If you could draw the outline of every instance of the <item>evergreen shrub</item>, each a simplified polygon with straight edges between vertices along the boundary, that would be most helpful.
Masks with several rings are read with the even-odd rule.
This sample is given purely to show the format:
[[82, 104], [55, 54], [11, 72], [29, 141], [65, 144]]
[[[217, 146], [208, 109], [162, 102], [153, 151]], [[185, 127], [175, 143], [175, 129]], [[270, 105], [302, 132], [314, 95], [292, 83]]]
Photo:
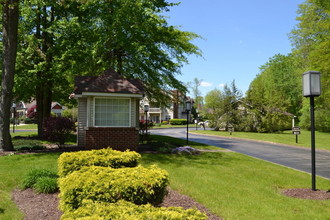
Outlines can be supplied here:
[[61, 154], [58, 160], [58, 172], [60, 177], [62, 177], [80, 169], [84, 166], [97, 166], [117, 168], [128, 167], [134, 167], [138, 165], [138, 160], [140, 159], [141, 155], [133, 151], [128, 150], [124, 152], [113, 150], [110, 148], [105, 149], [96, 150], [73, 152], [65, 153]]
[[122, 200], [130, 201], [136, 204], [143, 204], [150, 203], [156, 205], [161, 203], [166, 193], [166, 187], [168, 184], [168, 172], [154, 166], [146, 168], [140, 166], [132, 168], [125, 168], [117, 169], [106, 167], [90, 166], [92, 167], [85, 167], [66, 176], [59, 179], [60, 196], [60, 209], [65, 212], [75, 210], [81, 206], [84, 199], [89, 199], [95, 201], [101, 201], [113, 203]]
[[187, 120], [185, 119], [170, 119], [170, 124], [173, 125], [186, 125], [187, 124]]
[[206, 215], [195, 209], [189, 209], [185, 210], [180, 207], [167, 207], [169, 208], [151, 206], [150, 204], [142, 205], [136, 205], [126, 201], [121, 200], [115, 203], [96, 202], [89, 200], [84, 200], [82, 206], [76, 210], [69, 212], [64, 213], [61, 218], [61, 220], [81, 220], [86, 219], [90, 220], [109, 219], [142, 220], [183, 220], [181, 219], [190, 220], [201, 220], [208, 219]]

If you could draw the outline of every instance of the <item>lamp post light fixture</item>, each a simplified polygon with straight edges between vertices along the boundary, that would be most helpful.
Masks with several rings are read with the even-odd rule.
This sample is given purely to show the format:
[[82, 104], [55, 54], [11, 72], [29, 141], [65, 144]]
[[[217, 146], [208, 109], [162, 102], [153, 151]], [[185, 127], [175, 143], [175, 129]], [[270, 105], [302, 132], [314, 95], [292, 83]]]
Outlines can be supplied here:
[[146, 138], [147, 141], [148, 129], [148, 117], [149, 105], [144, 105], [144, 110], [146, 117], [146, 126], [145, 130], [146, 134], [145, 132]]
[[12, 107], [13, 109], [13, 133], [15, 133], [15, 117], [16, 113], [15, 115], [16, 111], [16, 103], [13, 103]]
[[311, 163], [312, 169], [311, 167], [312, 175], [312, 190], [316, 192], [316, 179], [315, 174], [316, 176], [315, 157], [315, 130], [314, 109], [314, 97], [320, 96], [321, 94], [321, 89], [320, 72], [314, 71], [309, 71], [304, 73], [303, 74], [303, 96], [306, 97], [310, 97], [310, 109], [311, 131]]
[[186, 144], [188, 144], [188, 135], [189, 127], [188, 129], [189, 123], [189, 113], [191, 110], [191, 102], [192, 101], [188, 100], [186, 102], [186, 107], [187, 121], [187, 129], [186, 140]]

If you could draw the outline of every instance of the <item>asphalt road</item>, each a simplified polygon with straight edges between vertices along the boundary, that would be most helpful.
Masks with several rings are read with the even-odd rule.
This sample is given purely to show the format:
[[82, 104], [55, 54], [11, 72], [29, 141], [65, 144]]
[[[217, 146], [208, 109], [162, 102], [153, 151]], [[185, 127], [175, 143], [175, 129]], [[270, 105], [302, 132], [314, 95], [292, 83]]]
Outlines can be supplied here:
[[[311, 150], [308, 148], [304, 148], [286, 145], [268, 143], [264, 142], [244, 140], [240, 139], [218, 137], [201, 135], [189, 133], [189, 140], [192, 141], [215, 146], [237, 152], [274, 163], [309, 173], [311, 173]], [[330, 179], [330, 151], [322, 150], [316, 150], [316, 175]], [[172, 129], [155, 129], [151, 130], [152, 134], [162, 135], [185, 139], [186, 139], [186, 128], [176, 128]], [[192, 130], [195, 128], [189, 128]]]

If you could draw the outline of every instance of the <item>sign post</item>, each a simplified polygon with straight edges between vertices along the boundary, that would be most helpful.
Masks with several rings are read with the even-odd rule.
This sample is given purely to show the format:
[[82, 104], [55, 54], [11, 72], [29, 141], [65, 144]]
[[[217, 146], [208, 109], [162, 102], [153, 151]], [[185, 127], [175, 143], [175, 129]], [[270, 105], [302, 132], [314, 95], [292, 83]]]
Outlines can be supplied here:
[[228, 125], [228, 133], [229, 131], [231, 136], [234, 131], [234, 127], [230, 125], [229, 127]]
[[298, 143], [298, 135], [300, 135], [301, 134], [300, 127], [293, 127], [292, 130], [292, 134], [296, 135], [296, 143]]

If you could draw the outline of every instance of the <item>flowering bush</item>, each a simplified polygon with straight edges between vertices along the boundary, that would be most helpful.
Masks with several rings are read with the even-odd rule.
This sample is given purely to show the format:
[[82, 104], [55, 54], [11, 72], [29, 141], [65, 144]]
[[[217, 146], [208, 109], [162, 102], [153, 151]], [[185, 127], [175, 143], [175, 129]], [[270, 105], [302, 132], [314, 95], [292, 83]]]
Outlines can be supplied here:
[[62, 117], [49, 117], [49, 118], [45, 120], [44, 131], [44, 137], [49, 140], [58, 143], [59, 145], [63, 145], [68, 138], [71, 133], [75, 130], [75, 125], [73, 121], [68, 118]]
[[30, 119], [36, 119], [37, 118], [37, 114], [36, 110], [37, 106], [35, 105], [33, 106], [32, 107], [28, 109], [27, 113], [27, 117]]
[[188, 146], [181, 146], [183, 147], [178, 147], [172, 150], [172, 153], [178, 154], [182, 154], [193, 155], [199, 154], [199, 151], [196, 149], [192, 147]]

